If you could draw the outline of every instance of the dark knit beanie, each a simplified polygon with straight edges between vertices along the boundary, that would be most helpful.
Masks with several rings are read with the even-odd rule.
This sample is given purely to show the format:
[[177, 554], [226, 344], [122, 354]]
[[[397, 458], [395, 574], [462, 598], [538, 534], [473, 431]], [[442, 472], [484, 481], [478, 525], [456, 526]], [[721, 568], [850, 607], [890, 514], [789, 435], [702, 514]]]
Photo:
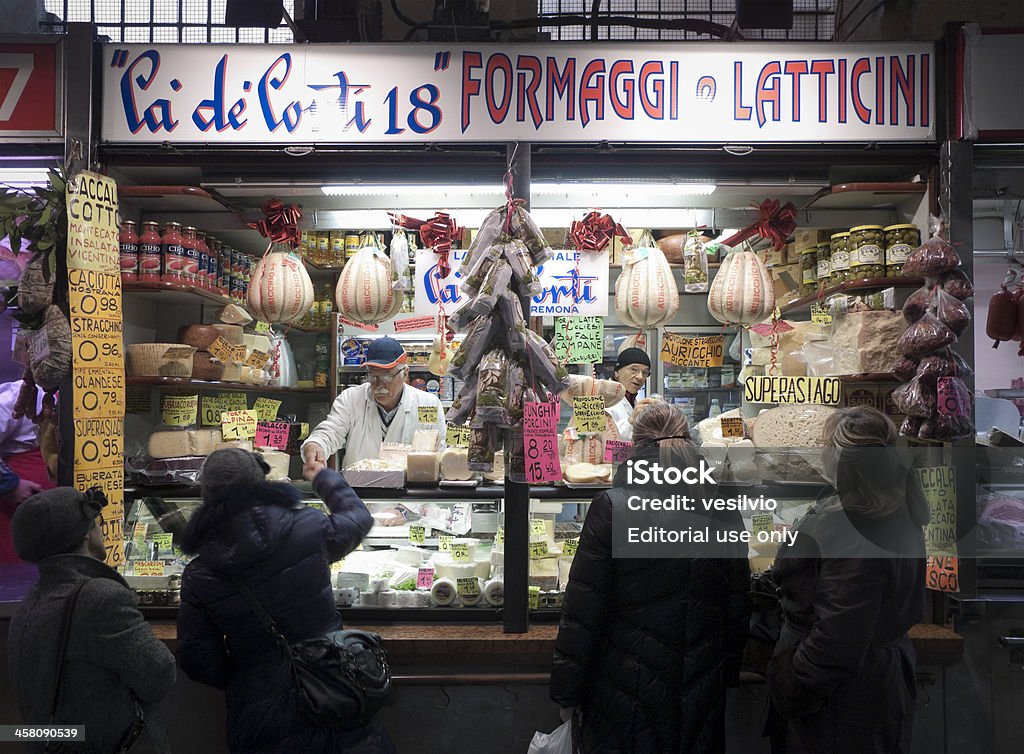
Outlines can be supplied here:
[[204, 499], [213, 491], [224, 487], [264, 482], [271, 468], [259, 454], [239, 448], [228, 448], [214, 451], [203, 464], [200, 476], [200, 482]]
[[24, 561], [36, 563], [45, 558], [75, 550], [80, 546], [92, 527], [106, 500], [100, 491], [84, 493], [69, 487], [58, 487], [34, 495], [17, 508], [12, 520], [12, 537], [17, 555]]
[[623, 350], [618, 356], [614, 369], [616, 371], [626, 366], [634, 364], [640, 364], [651, 369], [651, 362], [649, 356], [643, 349], [632, 347]]

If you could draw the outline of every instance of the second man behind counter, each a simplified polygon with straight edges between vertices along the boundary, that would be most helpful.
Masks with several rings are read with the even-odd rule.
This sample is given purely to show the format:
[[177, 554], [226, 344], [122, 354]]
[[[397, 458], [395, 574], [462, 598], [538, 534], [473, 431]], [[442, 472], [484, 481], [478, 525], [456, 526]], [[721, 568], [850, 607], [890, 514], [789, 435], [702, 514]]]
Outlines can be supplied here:
[[348, 467], [363, 459], [379, 457], [382, 442], [411, 444], [416, 430], [420, 428], [418, 408], [435, 406], [437, 418], [433, 428], [438, 430], [440, 442], [444, 442], [446, 429], [443, 409], [438, 397], [408, 385], [408, 357], [401, 343], [389, 336], [372, 340], [366, 354], [367, 383], [344, 390], [335, 400], [329, 416], [313, 430], [301, 449], [306, 478], [337, 451], [344, 449], [344, 466]]

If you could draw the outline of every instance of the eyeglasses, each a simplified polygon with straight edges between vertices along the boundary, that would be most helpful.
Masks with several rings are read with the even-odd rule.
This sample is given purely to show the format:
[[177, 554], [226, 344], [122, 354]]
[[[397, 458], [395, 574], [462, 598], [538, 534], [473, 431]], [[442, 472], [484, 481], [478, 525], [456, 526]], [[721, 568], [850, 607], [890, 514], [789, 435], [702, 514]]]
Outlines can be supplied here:
[[384, 384], [390, 384], [395, 377], [401, 374], [404, 370], [404, 367], [391, 372], [383, 373], [367, 372], [368, 381], [373, 382], [378, 382]]

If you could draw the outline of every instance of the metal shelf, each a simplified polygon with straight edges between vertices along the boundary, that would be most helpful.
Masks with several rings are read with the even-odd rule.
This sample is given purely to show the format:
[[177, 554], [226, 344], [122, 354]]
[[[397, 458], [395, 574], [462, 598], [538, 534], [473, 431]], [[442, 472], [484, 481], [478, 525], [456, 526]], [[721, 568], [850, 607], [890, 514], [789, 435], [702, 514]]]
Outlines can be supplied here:
[[223, 306], [233, 303], [243, 305], [240, 301], [190, 284], [162, 281], [123, 281], [122, 286], [122, 291], [125, 296], [153, 299], [159, 304], [189, 304], [202, 305], [213, 304]]
[[825, 289], [823, 292], [802, 297], [794, 301], [779, 307], [783, 314], [804, 310], [809, 311], [811, 305], [820, 299], [839, 293], [892, 287], [897, 288], [916, 288], [922, 286], [925, 282], [920, 278], [898, 277], [882, 277], [880, 278], [868, 278], [840, 283]]
[[126, 386], [196, 387], [201, 389], [277, 393], [322, 394], [328, 393], [328, 388], [307, 388], [287, 387], [268, 385], [254, 385], [242, 383], [217, 381], [197, 380], [180, 377], [126, 377]]

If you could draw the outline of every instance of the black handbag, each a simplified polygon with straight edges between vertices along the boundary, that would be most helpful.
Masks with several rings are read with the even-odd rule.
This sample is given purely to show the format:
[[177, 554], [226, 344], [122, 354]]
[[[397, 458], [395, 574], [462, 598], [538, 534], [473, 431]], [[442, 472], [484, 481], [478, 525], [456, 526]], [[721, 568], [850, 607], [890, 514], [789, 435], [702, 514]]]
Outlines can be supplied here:
[[769, 568], [762, 573], [752, 575], [750, 596], [751, 604], [750, 637], [761, 642], [770, 643], [773, 647], [778, 640], [782, 624], [782, 615], [780, 601], [780, 589], [774, 577], [773, 571]]
[[323, 636], [291, 643], [281, 633], [276, 624], [247, 585], [234, 578], [234, 583], [245, 600], [289, 660], [291, 673], [303, 713], [320, 727], [351, 729], [366, 725], [381, 708], [390, 703], [392, 687], [390, 666], [379, 635], [358, 629], [333, 631]]
[[[49, 720], [50, 727], [55, 725], [56, 711], [71, 620], [78, 596], [88, 581], [80, 581], [65, 600], [58, 639], [57, 666], [52, 695]], [[136, 741], [145, 729], [143, 710], [136, 696], [131, 693], [135, 714], [135, 719], [126, 731], [113, 754], [128, 754]], [[44, 753], [49, 754], [62, 754], [79, 750], [78, 743], [50, 739], [44, 746]]]

